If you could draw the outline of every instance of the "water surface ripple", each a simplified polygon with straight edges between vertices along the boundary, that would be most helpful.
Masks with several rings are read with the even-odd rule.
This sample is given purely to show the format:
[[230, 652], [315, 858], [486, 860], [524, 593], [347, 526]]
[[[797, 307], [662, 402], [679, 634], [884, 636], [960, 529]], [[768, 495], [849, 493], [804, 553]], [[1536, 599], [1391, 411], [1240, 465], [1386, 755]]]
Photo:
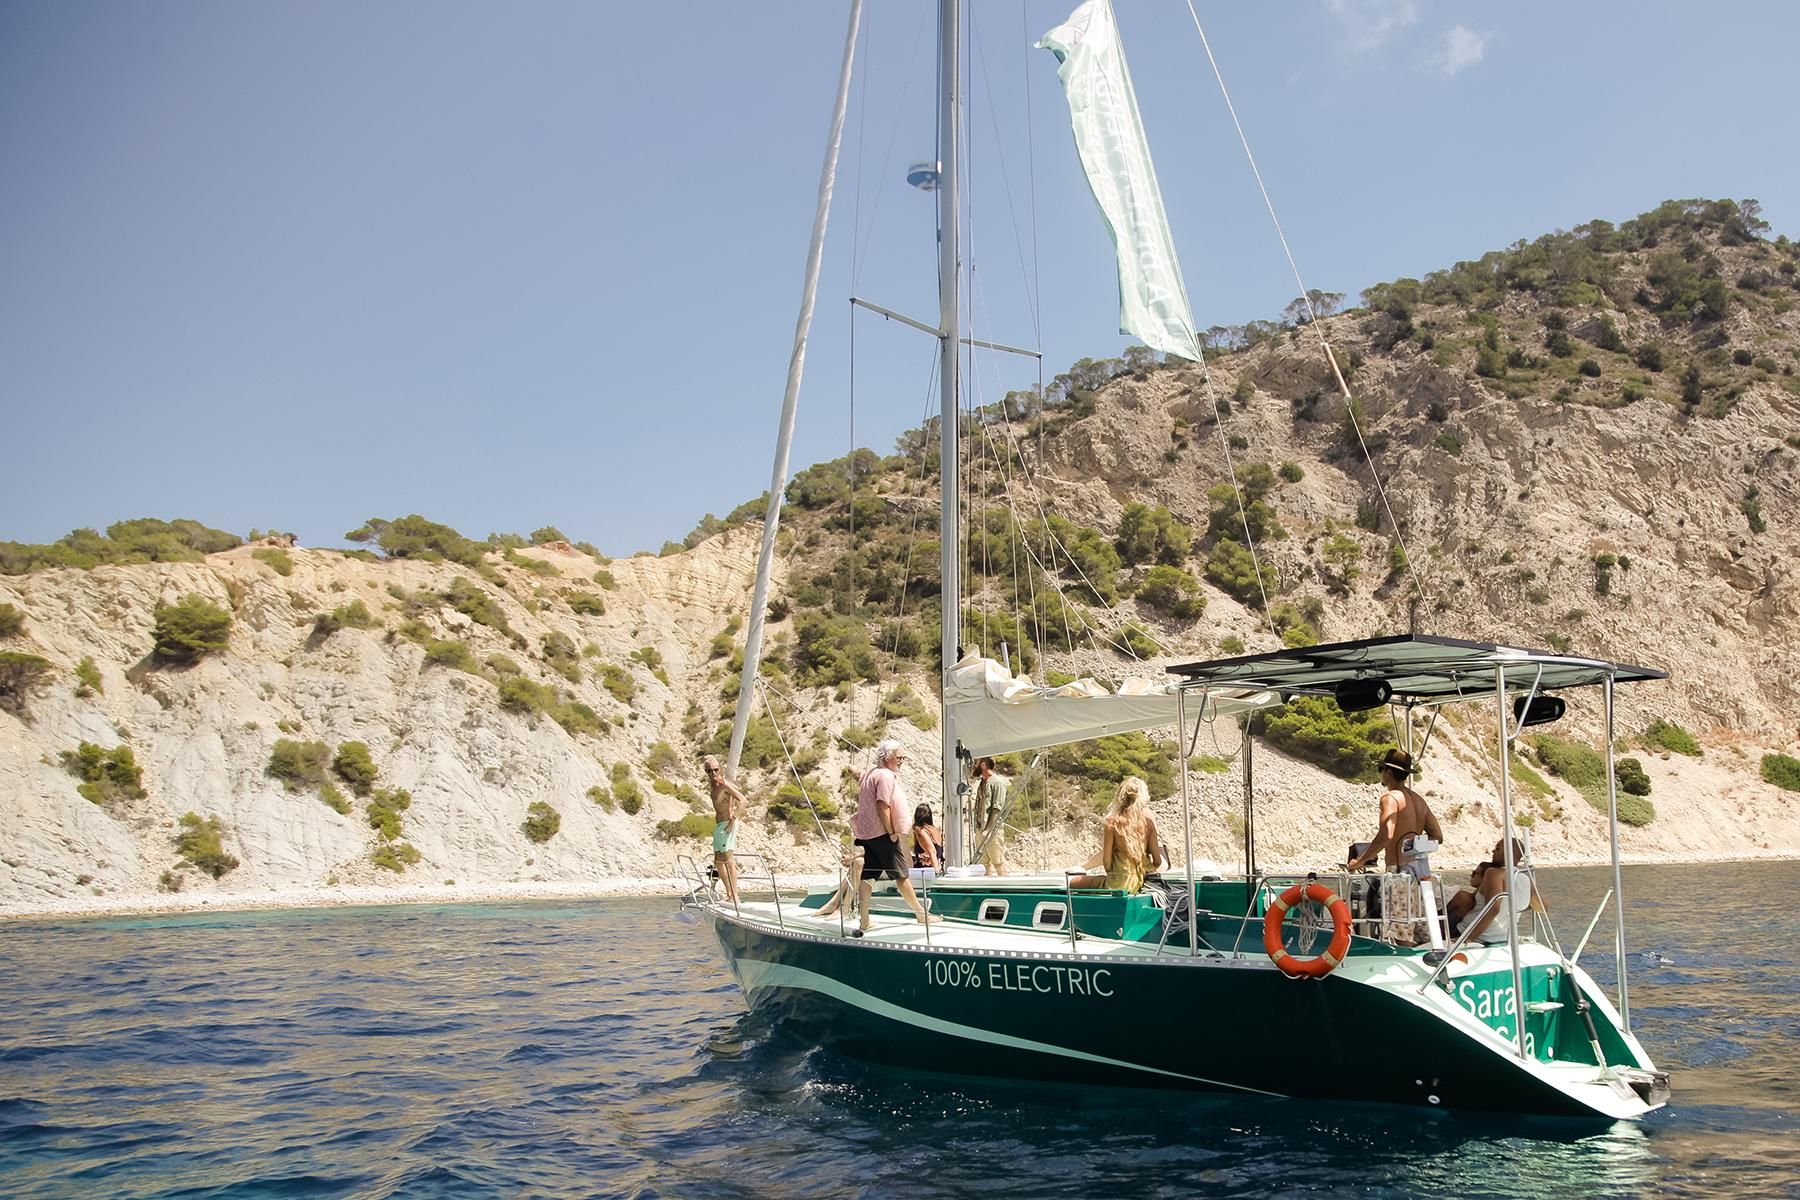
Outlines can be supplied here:
[[[376, 908], [17, 923], [0, 928], [0, 1193], [18, 1198], [129, 1197], [999, 1196], [1284, 1196], [1297, 1194], [1473, 1197], [1800, 1196], [1798, 947], [1800, 863], [1627, 869], [1633, 1023], [1660, 1063], [1674, 1071], [1675, 1105], [1642, 1124], [1599, 1127], [1365, 1106], [1224, 1098], [1184, 1093], [1002, 1085], [950, 1075], [872, 1070], [796, 1041], [746, 1013], [707, 928], [675, 921], [673, 900]], [[1611, 879], [1603, 870], [1544, 871], [1540, 883], [1565, 938], [1577, 938]], [[1610, 987], [1615, 971], [1605, 925], [1583, 960]], [[1246, 1025], [1232, 1037], [1308, 1036]]]

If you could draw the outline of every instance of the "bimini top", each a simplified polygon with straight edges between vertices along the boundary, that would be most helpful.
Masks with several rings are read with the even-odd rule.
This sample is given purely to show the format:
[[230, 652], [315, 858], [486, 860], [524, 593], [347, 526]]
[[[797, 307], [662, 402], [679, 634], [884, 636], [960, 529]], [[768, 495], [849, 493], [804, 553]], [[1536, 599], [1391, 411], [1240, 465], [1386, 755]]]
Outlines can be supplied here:
[[1508, 693], [1523, 695], [1535, 686], [1539, 693], [1604, 682], [1609, 676], [1620, 682], [1668, 678], [1666, 671], [1486, 643], [1427, 636], [1389, 636], [1177, 665], [1167, 668], [1181, 687], [1269, 689], [1290, 695], [1329, 694], [1346, 681], [1383, 681], [1391, 688], [1393, 703], [1428, 703], [1490, 695], [1496, 690], [1496, 670], [1503, 668]]

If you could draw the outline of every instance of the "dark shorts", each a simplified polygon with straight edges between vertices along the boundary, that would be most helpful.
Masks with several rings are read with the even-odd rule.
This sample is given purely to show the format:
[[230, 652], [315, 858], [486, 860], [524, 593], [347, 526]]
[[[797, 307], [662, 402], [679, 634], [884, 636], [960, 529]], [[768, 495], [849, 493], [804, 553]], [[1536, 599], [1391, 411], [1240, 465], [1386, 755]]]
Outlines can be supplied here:
[[863, 849], [864, 861], [860, 877], [864, 880], [892, 879], [898, 880], [904, 877], [900, 844], [894, 837], [884, 835], [873, 839], [856, 839], [856, 845]]

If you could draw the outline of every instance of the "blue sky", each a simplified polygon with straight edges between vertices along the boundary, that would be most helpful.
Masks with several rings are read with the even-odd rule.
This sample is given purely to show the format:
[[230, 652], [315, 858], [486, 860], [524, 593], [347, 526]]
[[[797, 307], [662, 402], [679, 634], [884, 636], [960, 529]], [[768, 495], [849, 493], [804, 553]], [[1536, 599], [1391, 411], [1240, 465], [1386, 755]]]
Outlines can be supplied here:
[[[766, 488], [846, 7], [842, 4], [308, 3], [0, 1], [0, 417], [10, 451], [0, 493], [0, 538], [36, 541], [134, 516], [193, 517], [224, 529], [283, 528], [326, 546], [367, 517], [421, 512], [474, 536], [552, 524], [615, 555], [655, 547]], [[1281, 4], [1197, 4], [1308, 285], [1347, 293], [1598, 217], [1620, 221], [1670, 197], [1758, 197], [1776, 231], [1800, 236], [1800, 167], [1791, 126], [1791, 48], [1800, 42], [1800, 5], [1615, 3], [1474, 5], [1408, 0], [1302, 0]], [[891, 441], [932, 405], [930, 339], [873, 317], [858, 317], [852, 426], [849, 294], [927, 319], [935, 314], [931, 199], [904, 184], [905, 166], [932, 154], [932, 4], [869, 0], [801, 409], [795, 466]], [[1046, 378], [1078, 358], [1122, 351], [1108, 242], [1078, 173], [1052, 57], [1029, 47], [1074, 1], [979, 0], [971, 29], [973, 326], [980, 337], [1043, 348]], [[1118, 0], [1116, 7], [1200, 327], [1275, 315], [1297, 293], [1183, 4]], [[1036, 380], [1028, 363], [983, 357], [970, 382], [980, 402]]]

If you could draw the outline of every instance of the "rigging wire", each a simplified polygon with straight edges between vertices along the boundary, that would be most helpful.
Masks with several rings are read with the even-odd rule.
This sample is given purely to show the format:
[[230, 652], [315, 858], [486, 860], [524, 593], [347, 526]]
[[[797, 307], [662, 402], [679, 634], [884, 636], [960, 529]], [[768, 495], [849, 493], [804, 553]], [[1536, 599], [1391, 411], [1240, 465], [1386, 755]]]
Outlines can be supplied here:
[[1356, 410], [1356, 402], [1340, 369], [1283, 230], [1214, 55], [1191, 0], [1185, 1], [1246, 156], [1309, 316], [1309, 324], [1315, 329], [1330, 368], [1345, 401], [1348, 420], [1371, 472], [1381, 505], [1403, 554], [1418, 597], [1422, 600], [1429, 599], [1399, 524], [1394, 517], [1381, 476], [1366, 442]]

